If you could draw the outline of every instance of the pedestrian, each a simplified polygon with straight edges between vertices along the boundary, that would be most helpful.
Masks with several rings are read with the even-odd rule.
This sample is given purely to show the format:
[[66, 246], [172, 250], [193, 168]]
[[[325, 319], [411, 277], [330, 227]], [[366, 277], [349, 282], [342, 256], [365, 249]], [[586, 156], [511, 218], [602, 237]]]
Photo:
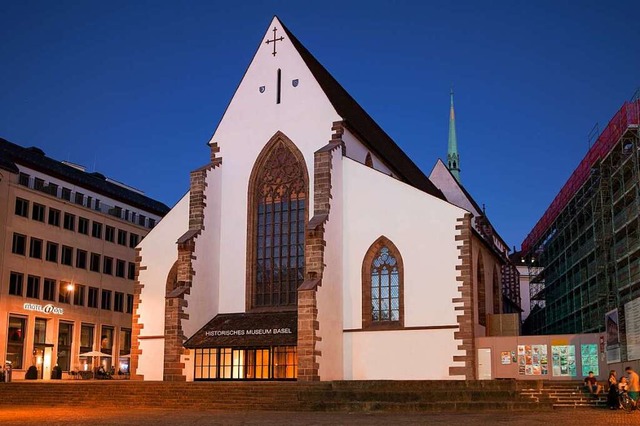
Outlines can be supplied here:
[[631, 366], [627, 366], [625, 370], [629, 377], [629, 385], [628, 392], [629, 396], [633, 401], [637, 401], [640, 394], [640, 378], [636, 372], [635, 372]]
[[614, 410], [619, 407], [618, 392], [618, 384], [615, 370], [611, 370], [609, 375], [608, 382], [609, 387], [607, 399], [607, 404], [610, 410]]

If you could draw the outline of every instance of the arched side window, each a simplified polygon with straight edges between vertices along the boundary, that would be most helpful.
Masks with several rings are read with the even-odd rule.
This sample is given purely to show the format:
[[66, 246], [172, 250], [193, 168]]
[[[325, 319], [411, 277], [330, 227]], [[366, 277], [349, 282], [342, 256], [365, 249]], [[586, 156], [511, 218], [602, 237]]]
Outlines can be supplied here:
[[480, 325], [486, 326], [486, 287], [484, 273], [484, 267], [482, 255], [480, 252], [478, 256], [477, 267], [477, 281], [478, 307], [478, 320]]
[[172, 291], [176, 289], [178, 285], [178, 261], [175, 261], [170, 270], [167, 277], [166, 284], [166, 295], [169, 295]]
[[369, 153], [368, 152], [365, 158], [365, 165], [369, 167], [373, 167], [373, 163], [371, 154]]
[[249, 183], [247, 262], [247, 309], [279, 309], [297, 306], [297, 289], [304, 279], [305, 259], [305, 225], [308, 219], [307, 214], [308, 175], [304, 158], [295, 145], [282, 133], [278, 132], [263, 149], [255, 163]]
[[382, 236], [371, 245], [364, 258], [362, 269], [362, 307], [363, 319], [362, 328], [389, 329], [403, 328], [404, 324], [404, 270], [402, 258], [399, 251], [395, 245], [386, 237]]
[[493, 291], [493, 314], [501, 314], [501, 302], [502, 298], [501, 285], [497, 266], [495, 266], [493, 273], [493, 287], [492, 285]]

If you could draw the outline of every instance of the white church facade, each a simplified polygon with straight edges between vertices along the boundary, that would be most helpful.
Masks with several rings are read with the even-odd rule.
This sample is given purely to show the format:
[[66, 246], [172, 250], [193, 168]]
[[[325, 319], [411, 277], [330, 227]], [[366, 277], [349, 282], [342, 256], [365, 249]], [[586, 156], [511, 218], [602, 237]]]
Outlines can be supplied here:
[[[482, 309], [478, 309], [478, 250], [470, 212], [447, 201], [445, 196], [275, 16], [209, 143], [211, 154], [206, 165], [192, 172], [190, 190], [138, 246], [138, 268], [135, 292], [131, 360], [132, 378], [143, 380], [281, 380], [476, 379], [474, 336], [486, 334], [477, 313], [501, 313], [493, 285], [482, 289]], [[486, 282], [490, 282], [495, 269], [486, 267]]]

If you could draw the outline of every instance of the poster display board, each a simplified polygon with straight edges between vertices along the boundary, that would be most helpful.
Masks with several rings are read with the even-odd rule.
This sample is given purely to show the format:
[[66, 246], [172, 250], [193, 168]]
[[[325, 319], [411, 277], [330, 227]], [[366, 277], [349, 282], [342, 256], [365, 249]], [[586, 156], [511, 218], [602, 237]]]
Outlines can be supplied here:
[[576, 376], [576, 367], [575, 346], [571, 345], [552, 345], [552, 366], [553, 376]]
[[594, 375], [597, 376], [599, 375], [598, 350], [598, 344], [581, 344], [581, 356], [582, 372], [582, 376], [587, 376], [590, 371], [593, 371]]
[[606, 351], [607, 363], [621, 362], [619, 331], [619, 325], [618, 310], [615, 309], [605, 314], [606, 345]]
[[627, 347], [627, 360], [636, 360], [640, 359], [640, 298], [637, 298], [625, 304], [626, 343]]
[[518, 371], [520, 375], [548, 375], [548, 368], [547, 345], [518, 345]]

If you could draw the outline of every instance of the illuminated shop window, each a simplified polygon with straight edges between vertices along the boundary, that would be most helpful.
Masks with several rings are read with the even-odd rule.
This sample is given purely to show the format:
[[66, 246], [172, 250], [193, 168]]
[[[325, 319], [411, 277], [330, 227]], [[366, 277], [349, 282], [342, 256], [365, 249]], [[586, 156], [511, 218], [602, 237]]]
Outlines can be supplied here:
[[59, 326], [58, 343], [57, 363], [63, 371], [70, 371], [71, 349], [73, 333], [73, 324], [69, 323], [60, 322]]
[[6, 360], [11, 363], [12, 369], [23, 369], [24, 345], [24, 341], [26, 330], [26, 318], [13, 316], [9, 316], [9, 320], [7, 338], [7, 349]]
[[295, 346], [280, 346], [282, 347], [258, 348], [212, 348], [196, 349], [194, 357], [194, 380], [284, 380], [297, 378], [297, 351]]

